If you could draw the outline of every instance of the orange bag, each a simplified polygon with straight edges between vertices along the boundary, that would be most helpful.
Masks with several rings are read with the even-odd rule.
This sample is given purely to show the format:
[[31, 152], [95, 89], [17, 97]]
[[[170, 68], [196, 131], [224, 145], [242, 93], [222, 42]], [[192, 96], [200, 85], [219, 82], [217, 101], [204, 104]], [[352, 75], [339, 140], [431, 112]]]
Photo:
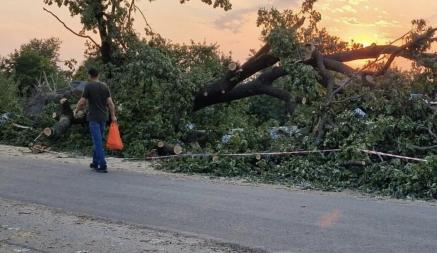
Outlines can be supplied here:
[[111, 122], [109, 129], [108, 136], [106, 144], [106, 148], [110, 150], [122, 150], [124, 146], [120, 135], [118, 123], [114, 122]]

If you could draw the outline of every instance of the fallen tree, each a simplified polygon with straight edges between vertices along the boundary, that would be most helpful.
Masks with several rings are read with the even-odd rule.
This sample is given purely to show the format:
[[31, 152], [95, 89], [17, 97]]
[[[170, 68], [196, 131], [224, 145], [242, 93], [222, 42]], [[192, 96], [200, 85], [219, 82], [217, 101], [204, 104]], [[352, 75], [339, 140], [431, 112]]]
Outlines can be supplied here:
[[[320, 143], [325, 133], [325, 125], [328, 120], [331, 104], [336, 102], [336, 96], [341, 93], [352, 82], [361, 82], [361, 85], [373, 88], [377, 86], [375, 79], [387, 73], [396, 58], [401, 57], [413, 61], [419, 66], [437, 75], [437, 54], [426, 52], [437, 39], [435, 35], [437, 28], [427, 27], [425, 22], [421, 20], [413, 21], [413, 30], [388, 45], [372, 45], [365, 48], [361, 45], [343, 46], [348, 44], [343, 44], [336, 42], [338, 38], [326, 35], [324, 31], [313, 30], [312, 41], [305, 39], [305, 33], [314, 28], [302, 28], [305, 22], [305, 18], [287, 11], [280, 13], [275, 10], [265, 11], [261, 17], [268, 16], [265, 26], [269, 26], [266, 32], [265, 45], [242, 65], [233, 63], [229, 65], [229, 69], [221, 77], [210, 82], [197, 92], [194, 97], [194, 111], [216, 104], [225, 103], [257, 95], [265, 95], [274, 97], [284, 101], [286, 114], [292, 114], [295, 109], [296, 102], [290, 90], [275, 87], [275, 81], [281, 78], [291, 76], [302, 86], [315, 86], [311, 83], [301, 83], [298, 77], [303, 65], [311, 67], [317, 80], [325, 89], [326, 98], [319, 110], [319, 118], [314, 126], [313, 134], [317, 137], [316, 143]], [[329, 48], [329, 43], [317, 44], [317, 36], [322, 37], [322, 35], [337, 43], [337, 48], [333, 50]], [[371, 62], [360, 69], [354, 69], [346, 64], [356, 60], [371, 60]], [[402, 45], [398, 46], [394, 45], [397, 41], [404, 41]], [[310, 19], [314, 19], [313, 12], [309, 10]], [[314, 20], [309, 26], [313, 26]]]
[[[425, 53], [416, 51], [417, 48], [429, 43], [437, 41], [437, 37], [434, 37], [437, 28], [429, 28], [426, 32], [418, 35], [402, 46], [386, 45], [376, 45], [329, 54], [323, 54], [320, 48], [315, 47], [311, 47], [310, 57], [306, 58], [300, 58], [297, 54], [295, 57], [296, 63], [312, 66], [321, 77], [320, 81], [328, 90], [329, 95], [333, 96], [344, 88], [334, 82], [331, 71], [337, 73], [353, 78], [356, 77], [361, 77], [363, 82], [371, 80], [375, 77], [382, 75], [388, 70], [396, 57], [402, 57], [414, 61], [419, 65], [437, 72], [437, 53]], [[234, 63], [230, 65], [229, 70], [223, 77], [208, 84], [195, 94], [194, 105], [194, 110], [196, 111], [211, 105], [228, 102], [257, 95], [269, 95], [285, 101], [288, 113], [293, 111], [291, 95], [288, 91], [278, 89], [273, 86], [273, 82], [279, 78], [289, 74], [282, 64], [280, 56], [276, 56], [272, 49], [271, 45], [267, 43], [252, 57], [240, 67]], [[378, 69], [373, 71], [365, 70], [356, 70], [344, 64], [351, 61], [360, 60], [378, 59], [381, 55], [389, 58], [384, 65]], [[309, 44], [300, 46], [303, 52]], [[334, 92], [333, 87], [341, 88]], [[294, 31], [298, 27], [292, 27]]]
[[45, 86], [48, 86], [47, 83], [39, 83], [34, 92], [33, 95], [26, 99], [23, 107], [25, 116], [32, 118], [37, 118], [44, 110], [45, 106], [52, 102], [56, 103], [62, 99], [65, 98], [69, 99], [73, 97], [81, 97], [86, 82], [82, 81], [72, 81], [67, 88], [56, 90], [46, 89]]

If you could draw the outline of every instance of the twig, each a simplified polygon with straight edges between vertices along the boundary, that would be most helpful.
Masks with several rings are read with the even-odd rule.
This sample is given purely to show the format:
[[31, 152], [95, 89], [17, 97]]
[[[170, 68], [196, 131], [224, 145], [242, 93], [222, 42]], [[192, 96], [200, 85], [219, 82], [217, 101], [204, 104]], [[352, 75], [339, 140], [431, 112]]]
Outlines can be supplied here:
[[437, 139], [437, 135], [433, 132], [431, 126], [427, 128], [429, 134], [435, 138], [436, 139]]
[[146, 18], [144, 14], [140, 8], [136, 5], [134, 4], [135, 9], [139, 11], [140, 13], [140, 14], [145, 22], [145, 23], [151, 34], [154, 34], [152, 27], [151, 27]]
[[65, 28], [75, 35], [79, 37], [85, 38], [90, 40], [91, 41], [99, 48], [100, 48], [100, 45], [91, 37], [87, 35], [83, 35], [74, 31], [70, 28], [55, 14], [44, 7], [43, 6], [43, 10], [47, 12], [57, 19]]
[[332, 104], [341, 103], [352, 101], [357, 100], [363, 96], [361, 95], [356, 95], [358, 96], [354, 96], [346, 98], [342, 100], [332, 101]]
[[437, 145], [423, 147], [415, 145], [410, 145], [410, 147], [417, 150], [424, 151], [430, 150], [437, 149]]
[[32, 142], [32, 144], [36, 142], [43, 134], [43, 132], [41, 132]]
[[[383, 161], [384, 163], [384, 161], [383, 157], [379, 154], [377, 154], [377, 155], [382, 163]], [[375, 152], [376, 152], [374, 148], [373, 150]]]
[[12, 125], [17, 128], [24, 129], [34, 129], [31, 127], [22, 125], [14, 123]]
[[418, 158], [407, 157], [405, 156], [396, 155], [380, 152], [373, 151], [369, 150], [358, 150], [360, 151], [369, 154], [379, 155], [389, 157], [397, 158], [405, 160], [409, 160], [423, 162], [427, 162], [427, 160]]

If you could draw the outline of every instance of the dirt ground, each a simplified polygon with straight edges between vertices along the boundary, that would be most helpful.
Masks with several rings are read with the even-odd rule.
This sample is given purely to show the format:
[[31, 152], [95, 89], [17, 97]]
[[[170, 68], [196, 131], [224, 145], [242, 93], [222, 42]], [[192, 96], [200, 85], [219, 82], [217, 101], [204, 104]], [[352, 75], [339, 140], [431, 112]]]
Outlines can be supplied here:
[[[51, 160], [56, 159], [61, 160], [65, 163], [69, 164], [72, 163], [82, 165], [88, 167], [91, 161], [91, 158], [72, 154], [56, 152], [49, 151], [44, 153], [34, 154], [29, 148], [23, 147], [19, 147], [3, 145], [0, 145], [0, 153], [5, 155], [18, 156], [25, 156], [28, 158], [39, 160]], [[123, 159], [117, 158], [108, 157], [107, 160], [108, 164], [111, 170], [126, 170], [144, 173], [153, 174], [166, 174], [166, 173], [153, 169], [152, 163], [143, 161], [128, 161]]]
[[85, 216], [75, 215], [33, 204], [26, 204], [0, 198], [0, 253], [24, 252], [83, 253], [108, 252], [166, 252], [170, 253], [187, 252], [246, 252], [246, 250], [232, 245], [220, 243], [213, 241], [175, 233], [117, 223]]

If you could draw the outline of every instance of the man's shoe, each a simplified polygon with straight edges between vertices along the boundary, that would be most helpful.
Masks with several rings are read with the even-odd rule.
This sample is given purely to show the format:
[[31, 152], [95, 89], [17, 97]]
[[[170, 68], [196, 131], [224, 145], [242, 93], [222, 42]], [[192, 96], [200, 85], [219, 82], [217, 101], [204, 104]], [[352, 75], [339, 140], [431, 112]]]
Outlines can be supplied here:
[[98, 165], [94, 163], [92, 163], [88, 166], [90, 166], [90, 168], [94, 169], [98, 169]]
[[100, 167], [95, 169], [96, 172], [101, 173], [108, 173], [107, 168], [107, 166], [102, 166]]

